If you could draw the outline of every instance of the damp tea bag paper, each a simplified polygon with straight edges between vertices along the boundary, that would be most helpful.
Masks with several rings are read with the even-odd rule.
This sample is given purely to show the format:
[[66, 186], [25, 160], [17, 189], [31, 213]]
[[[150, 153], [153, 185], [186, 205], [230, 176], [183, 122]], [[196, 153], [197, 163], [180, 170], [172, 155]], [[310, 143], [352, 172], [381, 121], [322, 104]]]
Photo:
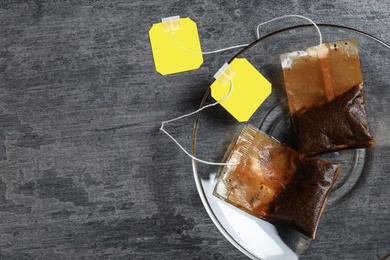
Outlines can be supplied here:
[[282, 223], [290, 225], [310, 238], [314, 239], [318, 223], [324, 209], [327, 198], [340, 170], [339, 165], [316, 159], [303, 156], [291, 148], [266, 135], [251, 125], [246, 125], [228, 152], [226, 164], [221, 170], [213, 194], [219, 198], [255, 216], [275, 224]]
[[246, 58], [236, 58], [227, 66], [222, 68], [215, 76], [216, 79], [211, 86], [211, 95], [215, 100], [220, 101], [221, 106], [225, 108], [230, 114], [240, 122], [247, 122], [253, 114], [270, 94], [271, 92], [271, 84]]
[[363, 81], [356, 39], [350, 39], [318, 45], [304, 51], [293, 52], [280, 55], [291, 118], [295, 133], [298, 151], [306, 155], [312, 155], [347, 148], [364, 148], [373, 146], [375, 139], [369, 132], [367, 115], [365, 106]]
[[156, 71], [163, 75], [172, 74], [197, 69], [200, 67], [203, 62], [203, 57], [196, 23], [189, 18], [181, 18], [178, 16], [165, 18], [160, 23], [154, 24], [149, 31], [149, 35]]

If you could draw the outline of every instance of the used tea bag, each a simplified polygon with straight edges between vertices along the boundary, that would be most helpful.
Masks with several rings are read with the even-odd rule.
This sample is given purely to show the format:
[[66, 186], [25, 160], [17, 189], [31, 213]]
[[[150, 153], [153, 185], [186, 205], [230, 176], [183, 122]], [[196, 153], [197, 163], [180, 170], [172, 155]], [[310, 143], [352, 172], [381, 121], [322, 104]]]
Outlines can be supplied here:
[[309, 237], [314, 239], [319, 219], [324, 209], [327, 198], [339, 172], [339, 165], [316, 159], [304, 157], [294, 150], [267, 136], [252, 126], [248, 125], [244, 127], [228, 156], [226, 165], [222, 169], [213, 194], [223, 200], [253, 215], [273, 223], [283, 223], [288, 224]]
[[369, 131], [364, 99], [362, 77], [356, 39], [352, 39], [319, 45], [309, 48], [305, 51], [282, 54], [281, 59], [291, 118], [297, 139], [298, 151], [306, 155], [316, 154], [344, 148], [353, 148], [372, 147], [375, 140]]

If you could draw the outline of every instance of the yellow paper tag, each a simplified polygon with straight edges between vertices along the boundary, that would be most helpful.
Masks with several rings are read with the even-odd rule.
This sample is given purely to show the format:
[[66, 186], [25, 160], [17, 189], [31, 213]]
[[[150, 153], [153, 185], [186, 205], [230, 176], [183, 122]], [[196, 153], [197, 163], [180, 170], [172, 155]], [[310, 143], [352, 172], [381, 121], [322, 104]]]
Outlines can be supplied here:
[[150, 41], [156, 69], [161, 75], [166, 75], [191, 70], [199, 68], [203, 62], [203, 56], [201, 53], [201, 47], [196, 23], [189, 18], [181, 18], [177, 16], [175, 17], [164, 18], [162, 22], [153, 25], [149, 32]]
[[[211, 95], [215, 100], [219, 101], [223, 100], [220, 104], [234, 117], [240, 122], [248, 121], [253, 114], [263, 102], [270, 94], [272, 90], [271, 87], [271, 83], [244, 58], [236, 58], [226, 67], [222, 67], [220, 75], [216, 74], [216, 78], [217, 78], [211, 86]], [[220, 77], [227, 77], [228, 81], [224, 79]]]

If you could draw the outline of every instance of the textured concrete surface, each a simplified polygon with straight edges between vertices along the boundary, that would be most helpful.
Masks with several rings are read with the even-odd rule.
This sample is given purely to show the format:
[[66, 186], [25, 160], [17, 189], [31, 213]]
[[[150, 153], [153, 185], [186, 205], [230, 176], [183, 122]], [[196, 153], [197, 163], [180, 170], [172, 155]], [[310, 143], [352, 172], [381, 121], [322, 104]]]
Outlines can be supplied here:
[[[0, 1], [0, 259], [247, 259], [244, 255], [229, 243], [218, 231], [203, 208], [194, 183], [190, 160], [174, 146], [170, 139], [158, 131], [161, 121], [196, 109], [214, 73], [235, 51], [208, 56], [199, 70], [163, 77], [155, 72], [148, 36], [150, 26], [164, 17], [175, 15], [193, 18], [201, 29], [199, 33], [204, 49], [215, 49], [230, 45], [251, 42], [255, 37], [256, 23], [289, 13], [305, 15], [320, 23], [340, 24], [367, 31], [384, 40], [390, 39], [390, 2], [386, 0], [368, 1], [334, 0], [305, 1], [301, 0], [232, 1], [212, 0], [193, 1], [119, 0], [108, 1], [90, 0], [45, 1], [31, 0], [7, 1]], [[346, 206], [342, 205], [332, 211], [333, 216], [324, 219], [325, 235], [312, 243], [301, 259], [379, 259], [390, 252], [389, 201], [373, 202], [373, 196], [379, 196], [380, 190], [371, 189]], [[183, 119], [171, 131], [189, 149], [193, 119]], [[363, 212], [365, 217], [376, 216], [375, 223], [363, 223], [355, 212]], [[361, 225], [361, 232], [346, 236], [351, 225]], [[284, 25], [280, 23], [265, 30], [270, 31]], [[369, 185], [378, 185], [383, 181], [379, 178]], [[386, 171], [389, 162], [383, 161], [382, 168]], [[340, 239], [336, 238], [340, 229], [344, 231]]]

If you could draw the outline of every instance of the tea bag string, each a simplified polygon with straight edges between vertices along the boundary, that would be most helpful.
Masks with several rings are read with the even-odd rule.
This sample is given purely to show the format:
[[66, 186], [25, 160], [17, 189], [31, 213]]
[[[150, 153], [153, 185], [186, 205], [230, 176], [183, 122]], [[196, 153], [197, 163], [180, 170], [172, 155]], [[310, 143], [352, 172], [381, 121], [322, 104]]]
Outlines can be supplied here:
[[163, 121], [161, 125], [160, 130], [163, 132], [174, 141], [181, 150], [187, 155], [192, 158], [192, 159], [205, 164], [221, 166], [230, 165], [235, 165], [238, 163], [225, 163], [211, 162], [200, 159], [194, 156], [187, 151], [175, 138], [164, 129], [165, 124], [167, 124], [195, 114], [207, 108], [218, 105], [219, 104], [228, 98], [231, 94], [233, 90], [233, 82], [231, 78], [222, 70], [221, 69], [221, 74], [228, 78], [230, 82], [228, 94], [220, 100], [216, 102], [206, 105], [194, 111], [166, 121]]
[[[288, 18], [299, 18], [311, 22], [318, 32], [319, 36], [319, 44], [322, 44], [323, 40], [322, 39], [322, 34], [319, 28], [315, 22], [311, 19], [307, 17], [300, 15], [293, 14], [289, 15], [285, 15], [268, 20], [257, 25], [256, 29], [257, 39], [261, 38], [260, 37], [260, 27], [272, 22]], [[171, 31], [172, 37], [176, 44], [181, 48], [187, 52], [194, 54], [201, 54], [205, 55], [217, 53], [222, 52], [233, 49], [246, 47], [250, 44], [244, 44], [236, 45], [211, 51], [197, 52], [192, 51], [188, 49], [184, 46], [176, 39], [174, 35], [173, 25], [173, 21], [171, 18], [170, 23], [172, 29]]]
[[322, 34], [319, 28], [315, 22], [311, 19], [307, 17], [300, 15], [290, 14], [292, 15], [285, 15], [271, 19], [267, 21], [263, 22], [259, 24], [258, 25], [256, 29], [257, 37], [259, 40], [260, 36], [260, 27], [267, 24], [275, 21], [284, 19], [289, 18], [300, 18], [308, 21], [313, 24], [313, 25], [316, 29], [318, 31], [320, 44], [321, 45], [323, 41], [322, 38]]

